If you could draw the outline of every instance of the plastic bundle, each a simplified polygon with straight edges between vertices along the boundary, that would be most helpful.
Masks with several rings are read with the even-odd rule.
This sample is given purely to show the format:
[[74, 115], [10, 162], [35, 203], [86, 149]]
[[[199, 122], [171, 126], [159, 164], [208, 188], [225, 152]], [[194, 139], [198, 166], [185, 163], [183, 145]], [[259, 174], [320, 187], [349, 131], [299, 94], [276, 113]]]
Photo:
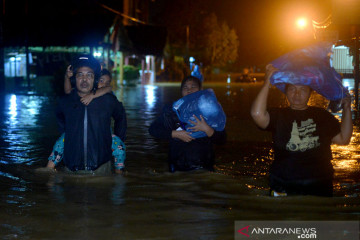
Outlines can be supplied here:
[[202, 82], [203, 80], [203, 75], [201, 73], [199, 65], [195, 65], [194, 69], [191, 73], [191, 76], [193, 76], [201, 80]]
[[270, 80], [273, 85], [283, 92], [285, 92], [285, 84], [306, 85], [329, 100], [333, 101], [337, 101], [349, 95], [348, 89], [342, 85], [342, 79], [339, 73], [336, 72], [334, 68], [330, 66], [330, 57], [332, 46], [332, 44], [327, 42], [321, 42], [302, 49], [295, 50], [284, 55], [271, 62], [271, 64], [279, 70], [273, 74]]
[[[194, 126], [190, 121], [196, 122], [194, 115], [199, 119], [201, 114], [208, 125], [218, 132], [224, 130], [226, 122], [226, 116], [212, 89], [205, 89], [188, 95], [180, 99], [173, 103], [173, 109], [176, 113], [178, 117], [181, 122], [185, 123], [185, 130], [190, 131], [188, 128]], [[205, 137], [207, 133], [200, 131], [196, 132], [192, 132], [190, 135], [195, 138]]]

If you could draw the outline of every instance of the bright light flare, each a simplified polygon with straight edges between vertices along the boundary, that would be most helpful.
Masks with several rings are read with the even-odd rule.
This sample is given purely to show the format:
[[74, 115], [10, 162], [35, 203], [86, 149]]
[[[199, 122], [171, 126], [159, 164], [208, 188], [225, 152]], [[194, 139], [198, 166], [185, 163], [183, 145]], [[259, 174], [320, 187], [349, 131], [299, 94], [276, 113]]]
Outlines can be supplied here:
[[307, 19], [303, 17], [302, 18], [298, 18], [296, 21], [296, 26], [300, 29], [302, 30], [306, 28], [308, 23], [307, 24]]
[[102, 53], [97, 51], [96, 50], [93, 54], [94, 57], [101, 57], [102, 55]]

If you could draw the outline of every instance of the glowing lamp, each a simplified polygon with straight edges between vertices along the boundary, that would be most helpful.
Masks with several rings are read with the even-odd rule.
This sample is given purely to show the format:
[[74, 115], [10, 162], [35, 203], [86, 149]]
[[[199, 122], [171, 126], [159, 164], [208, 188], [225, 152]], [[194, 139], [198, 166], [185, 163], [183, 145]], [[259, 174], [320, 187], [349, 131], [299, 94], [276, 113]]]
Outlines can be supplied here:
[[298, 28], [302, 30], [302, 29], [306, 28], [307, 24], [307, 19], [305, 18], [300, 18], [296, 20], [296, 24]]

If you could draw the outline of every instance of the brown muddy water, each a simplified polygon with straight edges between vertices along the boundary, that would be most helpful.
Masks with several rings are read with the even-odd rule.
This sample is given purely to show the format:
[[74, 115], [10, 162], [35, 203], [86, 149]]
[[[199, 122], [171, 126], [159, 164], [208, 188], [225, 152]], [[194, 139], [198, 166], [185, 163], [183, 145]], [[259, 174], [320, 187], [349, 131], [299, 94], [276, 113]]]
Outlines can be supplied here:
[[[257, 129], [250, 119], [249, 108], [261, 85], [257, 84], [237, 84], [228, 86], [219, 84], [205, 85], [206, 88], [213, 88], [227, 115], [227, 125], [228, 141], [226, 145], [216, 147], [216, 172], [195, 171], [171, 173], [167, 172], [167, 144], [153, 139], [147, 131], [150, 124], [161, 111], [163, 105], [180, 97], [179, 84], [167, 85], [127, 87], [116, 90], [115, 94], [124, 104], [127, 112], [128, 120], [126, 174], [100, 177], [88, 176], [72, 176], [61, 172], [47, 173], [35, 171], [37, 168], [45, 166], [53, 144], [59, 135], [54, 114], [56, 96], [36, 96], [7, 94], [0, 97], [0, 239], [234, 239], [234, 222], [241, 220], [360, 220], [360, 137], [359, 130], [356, 126], [350, 146], [333, 146], [333, 163], [335, 170], [334, 197], [330, 198], [307, 196], [299, 196], [280, 198], [268, 197], [267, 173], [273, 156], [269, 134]], [[271, 91], [270, 105], [284, 105], [284, 97], [276, 90]], [[316, 96], [312, 100], [313, 105], [326, 106], [326, 101]]]

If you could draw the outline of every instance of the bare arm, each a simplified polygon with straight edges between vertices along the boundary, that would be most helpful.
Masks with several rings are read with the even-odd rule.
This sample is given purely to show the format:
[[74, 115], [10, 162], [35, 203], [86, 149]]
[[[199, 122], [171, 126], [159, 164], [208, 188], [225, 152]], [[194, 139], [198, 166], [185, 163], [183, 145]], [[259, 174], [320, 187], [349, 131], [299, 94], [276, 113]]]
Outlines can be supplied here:
[[112, 91], [112, 87], [110, 86], [106, 86], [108, 87], [105, 87], [97, 89], [97, 90], [94, 96], [97, 97], [99, 97], [106, 94], [107, 93], [111, 93]]
[[267, 65], [266, 70], [267, 70], [264, 84], [252, 105], [251, 110], [251, 115], [253, 119], [257, 126], [264, 129], [269, 125], [270, 120], [270, 116], [267, 110], [267, 100], [269, 92], [270, 86], [271, 88], [270, 79], [271, 75], [278, 69], [275, 68], [271, 65]]
[[85, 105], [91, 104], [89, 103], [95, 98], [105, 95], [106, 93], [110, 93], [112, 90], [111, 86], [107, 86], [109, 87], [105, 87], [97, 89], [95, 94], [91, 93], [81, 98], [81, 102]]
[[72, 67], [70, 64], [67, 68], [64, 79], [64, 90], [65, 94], [70, 94], [71, 90], [72, 92], [72, 88], [71, 84], [70, 79], [73, 75]]
[[353, 129], [351, 111], [351, 102], [350, 97], [349, 97], [342, 99], [343, 108], [342, 112], [341, 125], [340, 127], [341, 129], [340, 133], [335, 136], [332, 140], [332, 143], [342, 145], [348, 145], [351, 139]]

